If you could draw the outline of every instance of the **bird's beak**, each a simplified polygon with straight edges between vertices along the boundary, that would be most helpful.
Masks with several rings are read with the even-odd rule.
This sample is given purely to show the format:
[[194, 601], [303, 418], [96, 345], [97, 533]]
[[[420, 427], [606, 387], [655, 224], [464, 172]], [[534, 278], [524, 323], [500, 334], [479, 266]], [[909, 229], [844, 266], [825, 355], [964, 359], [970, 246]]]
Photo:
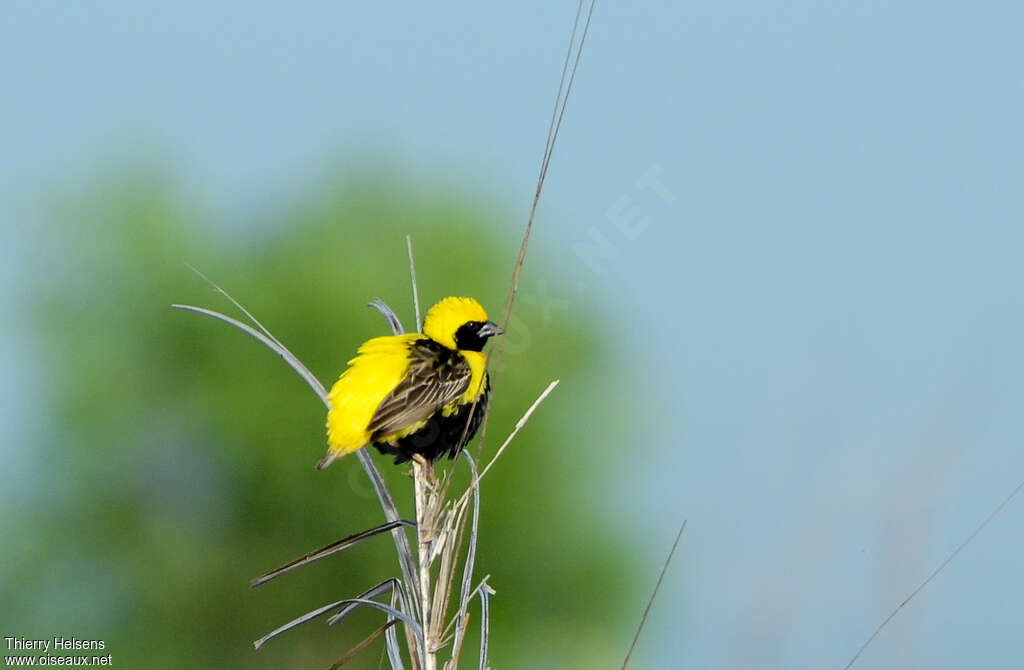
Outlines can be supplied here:
[[504, 330], [498, 326], [498, 324], [492, 321], [488, 321], [480, 327], [478, 331], [478, 335], [483, 338], [504, 334]]

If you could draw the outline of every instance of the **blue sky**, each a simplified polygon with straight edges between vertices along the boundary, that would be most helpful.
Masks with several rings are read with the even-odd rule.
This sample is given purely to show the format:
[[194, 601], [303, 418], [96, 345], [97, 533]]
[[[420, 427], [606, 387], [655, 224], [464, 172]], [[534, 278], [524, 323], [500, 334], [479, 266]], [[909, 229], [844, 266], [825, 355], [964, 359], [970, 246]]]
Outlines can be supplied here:
[[[641, 368], [651, 409], [621, 456], [633, 474], [608, 500], [649, 550], [652, 579], [679, 517], [690, 519], [679, 557], [654, 612], [635, 667], [841, 667], [880, 620], [1024, 477], [1020, 447], [1024, 324], [1021, 294], [1024, 79], [1024, 10], [1016, 3], [703, 2], [599, 3], [539, 215], [532, 252], [560, 272], [549, 278], [527, 272], [526, 288], [574, 306], [581, 298], [607, 305], [622, 356], [609, 364], [608, 381], [632, 379], [627, 364]], [[47, 192], [147, 147], [167, 157], [190, 195], [220, 219], [237, 226], [333, 166], [381, 154], [425, 185], [456, 184], [488, 195], [505, 210], [527, 216], [574, 5], [570, 3], [461, 4], [277, 3], [13, 1], [0, 14], [0, 72], [6, 87], [0, 193], [8, 212], [1, 277], [15, 287], [31, 270], [16, 250], [32, 238], [36, 203]], [[891, 624], [856, 668], [1007, 667], [1024, 654], [1021, 614], [1024, 501], [1017, 501]], [[8, 326], [3, 397], [11, 415], [2, 434], [13, 436], [30, 371]], [[655, 173], [663, 190], [637, 184]]]

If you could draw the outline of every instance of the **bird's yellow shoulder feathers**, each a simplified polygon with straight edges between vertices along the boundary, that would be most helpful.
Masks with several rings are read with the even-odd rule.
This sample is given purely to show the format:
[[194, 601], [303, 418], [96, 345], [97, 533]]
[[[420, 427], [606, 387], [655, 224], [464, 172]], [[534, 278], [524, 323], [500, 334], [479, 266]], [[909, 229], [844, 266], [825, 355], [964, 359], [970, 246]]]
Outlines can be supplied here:
[[377, 408], [383, 400], [403, 378], [409, 365], [408, 349], [411, 343], [423, 335], [415, 334], [377, 337], [367, 341], [359, 348], [357, 356], [348, 362], [349, 366], [330, 390], [327, 398], [332, 408], [328, 415], [328, 432], [329, 442], [339, 456], [355, 451], [369, 442], [370, 434], [367, 427]]

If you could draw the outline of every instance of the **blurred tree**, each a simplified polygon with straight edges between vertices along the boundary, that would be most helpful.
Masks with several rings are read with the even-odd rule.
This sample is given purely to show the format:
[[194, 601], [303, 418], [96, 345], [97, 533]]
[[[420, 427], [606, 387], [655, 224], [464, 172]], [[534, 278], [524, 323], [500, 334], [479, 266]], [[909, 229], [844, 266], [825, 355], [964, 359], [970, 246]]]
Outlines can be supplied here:
[[[274, 668], [325, 667], [380, 622], [380, 614], [361, 612], [336, 629], [315, 621], [253, 652], [251, 641], [302, 612], [358, 592], [397, 572], [392, 546], [385, 536], [251, 592], [247, 580], [326, 542], [381, 522], [382, 515], [355, 458], [320, 473], [312, 468], [324, 450], [324, 409], [311, 391], [274, 355], [227, 325], [170, 309], [174, 301], [233, 310], [183, 265], [191, 262], [235, 295], [328, 386], [364, 339], [386, 332], [385, 324], [365, 303], [379, 295], [413, 325], [404, 234], [413, 234], [423, 307], [448, 294], [472, 294], [497, 314], [503, 301], [521, 227], [456, 193], [415, 189], [385, 172], [324, 184], [300, 205], [273, 213], [274, 223], [232, 229], [206, 221], [157, 173], [141, 171], [109, 180], [61, 206], [46, 232], [49, 268], [32, 299], [34, 336], [45, 367], [47, 424], [32, 452], [44, 465], [19, 509], [10, 511], [16, 542], [4, 549], [1, 589], [7, 630], [30, 636], [72, 635], [105, 640], [119, 668], [227, 667]], [[477, 573], [493, 575], [492, 666], [511, 668], [594, 668], [615, 666], [643, 596], [630, 596], [625, 549], [601, 517], [594, 466], [622, 437], [623, 400], [587, 385], [599, 376], [605, 350], [594, 317], [520, 301], [503, 370], [498, 373], [485, 457], [553, 376], [563, 380], [483, 486], [483, 525]], [[408, 510], [411, 487], [406, 470], [375, 454], [401, 507]], [[606, 428], [598, 442], [581, 443], [573, 428], [598, 419]], [[380, 644], [354, 667], [378, 668]]]

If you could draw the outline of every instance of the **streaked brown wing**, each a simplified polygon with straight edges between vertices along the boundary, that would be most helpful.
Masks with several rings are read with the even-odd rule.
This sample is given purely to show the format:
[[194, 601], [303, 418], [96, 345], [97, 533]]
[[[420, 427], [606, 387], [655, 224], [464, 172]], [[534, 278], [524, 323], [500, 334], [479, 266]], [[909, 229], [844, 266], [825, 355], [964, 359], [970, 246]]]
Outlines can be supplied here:
[[427, 418], [446, 404], [456, 399], [466, 391], [469, 385], [472, 373], [469, 365], [462, 355], [425, 337], [410, 344], [410, 363], [408, 372], [405, 377], [384, 399], [377, 408], [367, 428], [375, 441], [387, 435], [399, 431]]

